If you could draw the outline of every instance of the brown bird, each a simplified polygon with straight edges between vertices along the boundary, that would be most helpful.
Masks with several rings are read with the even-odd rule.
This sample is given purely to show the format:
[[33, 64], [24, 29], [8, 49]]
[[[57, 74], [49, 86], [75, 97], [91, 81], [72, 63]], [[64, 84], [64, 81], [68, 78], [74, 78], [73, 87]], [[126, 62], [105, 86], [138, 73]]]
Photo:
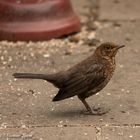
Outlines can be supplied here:
[[112, 76], [115, 69], [115, 56], [119, 49], [125, 46], [123, 45], [118, 45], [114, 43], [109, 42], [101, 44], [99, 47], [97, 47], [94, 53], [89, 57], [71, 68], [66, 71], [62, 71], [54, 74], [42, 74], [22, 73], [15, 73], [12, 75], [16, 78], [23, 78], [40, 79], [47, 80], [47, 81], [52, 83], [55, 87], [59, 88], [58, 94], [53, 98], [53, 101], [59, 101], [77, 95], [84, 105], [86, 107], [88, 114], [100, 115], [106, 113], [95, 110], [93, 110], [88, 104], [85, 99], [90, 96], [95, 94], [104, 88], [110, 80]]

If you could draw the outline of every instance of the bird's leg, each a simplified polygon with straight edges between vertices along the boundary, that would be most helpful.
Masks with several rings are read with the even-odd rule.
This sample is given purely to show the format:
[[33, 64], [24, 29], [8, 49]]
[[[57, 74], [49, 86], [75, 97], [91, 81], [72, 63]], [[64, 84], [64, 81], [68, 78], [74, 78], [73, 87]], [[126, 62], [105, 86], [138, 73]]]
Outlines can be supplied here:
[[88, 103], [87, 104], [86, 100], [78, 96], [78, 97], [82, 103], [83, 103], [86, 108], [88, 112], [88, 113], [92, 113], [92, 110]]
[[86, 101], [86, 100], [78, 96], [78, 97], [84, 105], [86, 107], [87, 111], [85, 114], [88, 115], [102, 115], [108, 113], [110, 109], [108, 110], [109, 109], [106, 110], [99, 107], [100, 108], [95, 108], [91, 109], [91, 108], [87, 102]]

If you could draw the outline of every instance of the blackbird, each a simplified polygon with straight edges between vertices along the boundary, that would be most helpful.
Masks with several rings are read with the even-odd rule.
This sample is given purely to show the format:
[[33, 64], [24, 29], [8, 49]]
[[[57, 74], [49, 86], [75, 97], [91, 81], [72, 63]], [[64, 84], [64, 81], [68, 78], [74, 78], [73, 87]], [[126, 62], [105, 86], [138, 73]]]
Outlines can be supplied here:
[[46, 80], [49, 82], [59, 89], [58, 93], [53, 99], [53, 101], [59, 101], [77, 95], [86, 108], [87, 110], [87, 114], [89, 114], [100, 115], [105, 113], [103, 110], [103, 112], [96, 109], [92, 109], [86, 101], [85, 99], [90, 96], [95, 94], [104, 88], [110, 80], [112, 76], [115, 69], [115, 56], [119, 49], [125, 46], [123, 45], [119, 45], [111, 42], [107, 42], [98, 46], [92, 55], [86, 59], [67, 70], [65, 71], [61, 71], [57, 73], [53, 74], [42, 74], [22, 73], [15, 73], [12, 75], [16, 78], [20, 78], [41, 79]]

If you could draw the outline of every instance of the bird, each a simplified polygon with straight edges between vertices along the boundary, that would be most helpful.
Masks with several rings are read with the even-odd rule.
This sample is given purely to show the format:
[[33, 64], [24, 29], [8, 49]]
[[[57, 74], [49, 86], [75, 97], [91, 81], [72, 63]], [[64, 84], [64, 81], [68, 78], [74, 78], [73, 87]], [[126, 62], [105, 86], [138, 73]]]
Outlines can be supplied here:
[[101, 111], [97, 109], [92, 109], [86, 100], [86, 98], [90, 97], [90, 96], [94, 95], [103, 89], [108, 83], [112, 77], [115, 70], [116, 63], [115, 62], [115, 57], [119, 49], [125, 47], [125, 45], [120, 45], [116, 43], [112, 42], [106, 42], [101, 44], [95, 49], [95, 50], [93, 54], [84, 60], [66, 70], [63, 70], [56, 73], [50, 74], [46, 74], [26, 73], [15, 73], [13, 74], [14, 78], [21, 78], [36, 79], [40, 79], [45, 80], [51, 83], [57, 88], [59, 89], [58, 92], [52, 101], [59, 101], [75, 96], [77, 96], [86, 108], [86, 114], [95, 115], [99, 115], [107, 113], [105, 111]]

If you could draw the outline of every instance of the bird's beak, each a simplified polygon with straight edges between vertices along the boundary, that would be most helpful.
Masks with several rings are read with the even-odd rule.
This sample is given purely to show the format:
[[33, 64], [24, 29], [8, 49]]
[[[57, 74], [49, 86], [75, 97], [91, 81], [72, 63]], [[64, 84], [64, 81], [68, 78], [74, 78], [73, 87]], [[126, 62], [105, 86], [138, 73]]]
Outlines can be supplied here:
[[117, 50], [121, 48], [125, 47], [125, 45], [121, 45], [117, 47]]

